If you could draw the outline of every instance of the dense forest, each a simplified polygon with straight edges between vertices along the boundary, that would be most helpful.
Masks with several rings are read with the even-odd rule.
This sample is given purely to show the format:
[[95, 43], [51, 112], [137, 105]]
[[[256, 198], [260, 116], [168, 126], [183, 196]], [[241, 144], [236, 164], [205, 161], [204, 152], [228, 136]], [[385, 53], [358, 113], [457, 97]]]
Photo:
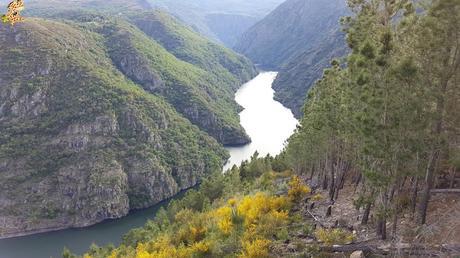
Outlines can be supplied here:
[[460, 0], [445, 0], [433, 1], [430, 7], [422, 10], [408, 0], [395, 1], [348, 1], [356, 16], [342, 19], [347, 34], [347, 40], [352, 52], [343, 63], [332, 61], [333, 68], [325, 70], [323, 77], [310, 92], [304, 110], [304, 116], [298, 131], [289, 141], [288, 156], [298, 172], [305, 175], [316, 176], [324, 187], [329, 189], [329, 199], [336, 200], [344, 180], [353, 177], [356, 184], [360, 184], [361, 198], [356, 202], [357, 208], [364, 207], [366, 213], [361, 220], [364, 225], [372, 209], [379, 220], [377, 233], [383, 239], [387, 238], [386, 220], [392, 220], [393, 232], [396, 232], [398, 217], [404, 208], [418, 213], [419, 224], [425, 224], [430, 193], [441, 174], [453, 183], [460, 164], [459, 137], [460, 86], [458, 82], [460, 71]]
[[[189, 191], [182, 199], [174, 201], [143, 228], [133, 230], [125, 236], [120, 246], [92, 247], [83, 257], [327, 257], [328, 253], [358, 250], [396, 256], [404, 256], [410, 246], [400, 247], [397, 252], [392, 249], [401, 240], [398, 231], [399, 220], [406, 216], [413, 221], [413, 230], [420, 230], [427, 221], [429, 203], [435, 188], [458, 188], [457, 176], [460, 165], [459, 136], [460, 86], [458, 82], [460, 71], [460, 0], [435, 0], [428, 4], [416, 4], [408, 0], [349, 0], [349, 5], [353, 12], [353, 16], [341, 18], [351, 53], [342, 60], [334, 60], [309, 93], [304, 109], [304, 116], [296, 132], [289, 140], [285, 151], [275, 158], [268, 156], [261, 159], [256, 152], [251, 159], [223, 174], [217, 173], [203, 182], [198, 189]], [[353, 196], [351, 211], [357, 212], [360, 226], [371, 229], [358, 232], [348, 225], [342, 226], [344, 217], [329, 224], [325, 218], [330, 217], [344, 194]], [[433, 254], [427, 242], [422, 249], [411, 250], [414, 257]], [[371, 240], [391, 243], [384, 250], [370, 246]], [[321, 204], [325, 207], [325, 217], [314, 215]], [[66, 249], [63, 257], [74, 257]], [[362, 239], [357, 249], [353, 243]], [[363, 231], [372, 232], [367, 235], [359, 235]], [[419, 239], [409, 238], [410, 243]]]

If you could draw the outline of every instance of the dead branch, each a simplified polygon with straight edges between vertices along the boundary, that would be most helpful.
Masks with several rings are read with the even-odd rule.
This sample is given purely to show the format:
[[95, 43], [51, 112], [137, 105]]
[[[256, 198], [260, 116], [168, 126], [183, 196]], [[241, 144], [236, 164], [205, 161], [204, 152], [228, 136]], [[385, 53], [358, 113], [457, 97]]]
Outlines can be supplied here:
[[321, 227], [325, 228], [325, 225], [315, 216], [308, 210], [307, 209], [308, 214], [317, 222], [318, 222]]
[[460, 194], [460, 189], [432, 189], [430, 192], [433, 194], [443, 193], [456, 194]]

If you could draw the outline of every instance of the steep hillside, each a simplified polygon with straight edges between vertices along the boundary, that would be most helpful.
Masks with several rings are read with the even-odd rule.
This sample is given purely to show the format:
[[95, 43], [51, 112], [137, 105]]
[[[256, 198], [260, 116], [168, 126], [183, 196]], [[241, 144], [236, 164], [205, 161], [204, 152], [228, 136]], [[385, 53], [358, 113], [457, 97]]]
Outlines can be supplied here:
[[[234, 92], [242, 80], [237, 80], [227, 69], [221, 68], [222, 75], [219, 77], [219, 68], [215, 67], [212, 73], [177, 58], [157, 42], [152, 40], [138, 29], [127, 23], [119, 22], [118, 24], [106, 25], [101, 32], [107, 39], [107, 45], [111, 58], [120, 70], [127, 76], [140, 84], [149, 92], [161, 95], [188, 119], [222, 143], [227, 145], [239, 145], [249, 142], [249, 138], [239, 123], [238, 112], [240, 108], [233, 99]], [[175, 53], [181, 53], [183, 59], [195, 57], [198, 51], [179, 51]], [[208, 62], [212, 63], [215, 59], [208, 54], [199, 61], [201, 66]], [[200, 46], [188, 41], [182, 41], [189, 46], [200, 48]], [[252, 66], [248, 66], [250, 73], [254, 73]], [[249, 73], [243, 76], [249, 78]]]
[[[150, 94], [124, 76], [113, 64], [105, 45], [113, 45], [110, 40], [79, 26], [51, 21], [29, 18], [26, 22], [14, 26], [0, 25], [0, 129], [0, 213], [1, 222], [0, 236], [50, 230], [60, 228], [87, 226], [109, 218], [125, 216], [129, 210], [147, 207], [196, 184], [202, 176], [220, 167], [227, 155], [214, 139], [201, 132], [160, 97]], [[102, 31], [111, 30], [116, 34], [113, 23], [94, 22]]]
[[260, 20], [285, 0], [255, 0], [251, 1], [239, 0], [222, 0], [218, 1], [212, 0], [192, 0], [188, 1], [178, 0], [148, 0], [152, 6], [166, 10], [194, 28], [197, 31], [210, 38], [223, 43], [229, 47], [233, 47], [236, 42], [243, 32]]
[[339, 18], [347, 14], [346, 0], [340, 0], [325, 1], [319, 0], [289, 0], [282, 4], [265, 18], [247, 31], [236, 44], [235, 49], [249, 57], [255, 63], [266, 69], [279, 70], [279, 76], [273, 85], [277, 92], [276, 97], [285, 105], [292, 109], [296, 116], [300, 117], [300, 112], [306, 93], [313, 82], [321, 76], [323, 70], [333, 57], [340, 57], [347, 52], [343, 34], [340, 31]]
[[256, 73], [255, 69], [252, 64], [247, 58], [237, 55], [232, 51], [210, 41], [200, 36], [196, 33], [165, 12], [158, 11], [146, 12], [130, 16], [130, 20], [147, 35], [160, 44], [177, 58], [184, 61], [195, 65], [211, 73], [219, 80], [228, 85], [235, 90], [241, 86], [241, 84], [251, 79]]
[[273, 84], [275, 92], [275, 98], [287, 107], [291, 109], [295, 117], [299, 118], [303, 115], [301, 111], [305, 101], [308, 90], [313, 86], [316, 80], [320, 78], [323, 73], [323, 69], [329, 66], [332, 59], [342, 57], [347, 53], [345, 38], [342, 32], [338, 30], [324, 37], [324, 41], [318, 46], [304, 52], [293, 58], [280, 68], [278, 75]]
[[306, 51], [323, 44], [324, 38], [339, 28], [339, 20], [346, 12], [346, 2], [343, 0], [324, 1], [320, 0], [288, 0], [277, 8], [261, 21], [244, 33], [237, 45], [236, 44], [235, 49], [244, 54], [263, 67], [276, 70], [291, 59]]
[[107, 23], [107, 16], [92, 12], [71, 11], [58, 13], [50, 16], [54, 19], [67, 19], [83, 24], [89, 29], [101, 34], [106, 38], [106, 46], [114, 63], [120, 71], [151, 93], [163, 96], [170, 103], [181, 113], [193, 123], [225, 145], [239, 145], [248, 143], [250, 140], [239, 123], [238, 113], [241, 108], [234, 100], [234, 93], [239, 86], [257, 74], [256, 70], [249, 60], [223, 47], [213, 43], [184, 26], [171, 16], [163, 12], [128, 12], [116, 22]]
[[216, 13], [212, 13], [205, 16], [205, 20], [206, 24], [216, 37], [227, 46], [232, 47], [236, 44], [240, 36], [247, 30], [262, 18], [253, 16], [234, 14]]

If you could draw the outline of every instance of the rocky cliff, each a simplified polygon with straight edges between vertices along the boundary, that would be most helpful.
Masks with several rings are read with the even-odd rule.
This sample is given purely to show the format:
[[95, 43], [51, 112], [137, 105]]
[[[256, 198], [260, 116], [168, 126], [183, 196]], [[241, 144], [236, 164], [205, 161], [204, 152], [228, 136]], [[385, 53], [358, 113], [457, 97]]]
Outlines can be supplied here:
[[[220, 167], [228, 155], [215, 140], [199, 130], [167, 103], [162, 95], [149, 93], [168, 89], [167, 80], [159, 75], [150, 74], [147, 68], [140, 72], [133, 65], [148, 67], [149, 61], [134, 59], [120, 60], [120, 65], [126, 67], [125, 71], [120, 71], [111, 58], [113, 54], [109, 37], [86, 24], [29, 18], [26, 22], [14, 26], [0, 25], [0, 118], [0, 224], [0, 237], [71, 227], [87, 226], [109, 218], [117, 218], [125, 215], [131, 210], [150, 206], [196, 184], [201, 177]], [[112, 29], [112, 24], [99, 20], [91, 23], [102, 32]]]

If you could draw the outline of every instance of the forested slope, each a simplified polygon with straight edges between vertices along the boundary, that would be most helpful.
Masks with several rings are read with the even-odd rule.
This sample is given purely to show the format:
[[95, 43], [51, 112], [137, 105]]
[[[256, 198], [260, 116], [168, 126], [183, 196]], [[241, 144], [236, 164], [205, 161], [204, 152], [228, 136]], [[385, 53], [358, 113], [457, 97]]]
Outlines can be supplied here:
[[106, 219], [124, 216], [131, 210], [150, 206], [196, 184], [201, 177], [220, 167], [228, 155], [218, 143], [176, 112], [174, 108], [162, 98], [148, 93], [117, 70], [106, 52], [104, 41], [101, 35], [75, 25], [46, 20], [29, 18], [26, 22], [16, 25], [0, 25], [1, 58], [0, 81], [0, 128], [2, 132], [0, 139], [0, 216], [2, 220], [0, 235], [21, 234], [77, 226], [87, 226]]
[[[225, 145], [241, 145], [251, 141], [239, 123], [238, 113], [240, 108], [233, 98], [234, 93], [239, 86], [257, 74], [255, 68], [248, 59], [222, 46], [218, 45], [199, 35], [166, 13], [158, 11], [138, 10], [127, 6], [123, 11], [123, 15], [119, 16], [120, 20], [125, 20], [123, 35], [107, 40], [107, 46], [117, 67], [131, 79], [140, 84], [148, 91], [165, 96], [174, 107], [193, 123]], [[77, 11], [58, 8], [48, 13], [42, 13], [40, 8], [45, 8], [46, 4], [42, 3], [38, 9], [34, 9], [33, 14], [53, 19], [61, 19], [87, 23], [98, 22], [102, 24], [119, 9], [104, 9], [98, 10], [82, 4], [78, 6]], [[176, 87], [174, 91], [165, 91], [163, 86]], [[111, 49], [118, 39], [120, 41], [117, 49]], [[103, 31], [109, 36], [110, 30]], [[138, 44], [134, 45], [135, 40]]]
[[460, 0], [433, 0], [432, 7], [417, 15], [414, 2], [400, 0], [389, 4], [385, 1], [367, 2], [349, 2], [356, 16], [346, 19], [347, 41], [352, 51], [345, 62], [346, 69], [337, 61], [333, 61], [333, 67], [325, 71], [322, 79], [318, 81], [308, 96], [300, 129], [289, 141], [287, 153], [292, 163], [300, 173], [317, 178], [319, 184], [328, 189], [330, 201], [336, 200], [344, 180], [348, 179], [359, 185], [359, 198], [355, 200], [356, 208], [363, 210], [361, 224], [367, 224], [371, 213], [376, 219], [377, 235], [382, 239], [388, 238], [387, 227], [392, 221], [391, 232], [395, 236], [399, 219], [406, 213], [417, 214], [418, 224], [425, 224], [432, 188], [436, 186], [445, 187], [455, 185], [455, 176], [459, 168], [460, 154], [459, 135], [460, 85], [458, 81], [460, 73]]

